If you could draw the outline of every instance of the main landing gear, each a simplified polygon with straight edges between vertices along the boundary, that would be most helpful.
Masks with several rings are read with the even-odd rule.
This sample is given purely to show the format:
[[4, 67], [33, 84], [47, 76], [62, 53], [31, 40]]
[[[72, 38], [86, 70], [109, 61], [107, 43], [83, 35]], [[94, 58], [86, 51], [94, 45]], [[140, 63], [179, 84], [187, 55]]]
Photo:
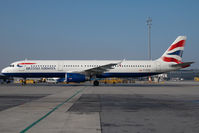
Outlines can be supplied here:
[[98, 80], [94, 80], [93, 85], [95, 86], [99, 86], [99, 81]]

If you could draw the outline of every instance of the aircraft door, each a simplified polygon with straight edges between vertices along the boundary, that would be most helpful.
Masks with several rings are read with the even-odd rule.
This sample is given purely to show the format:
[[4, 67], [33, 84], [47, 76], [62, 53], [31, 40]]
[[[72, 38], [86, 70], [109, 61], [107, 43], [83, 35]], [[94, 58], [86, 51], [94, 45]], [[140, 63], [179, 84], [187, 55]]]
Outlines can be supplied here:
[[63, 63], [62, 62], [58, 62], [58, 71], [63, 71]]

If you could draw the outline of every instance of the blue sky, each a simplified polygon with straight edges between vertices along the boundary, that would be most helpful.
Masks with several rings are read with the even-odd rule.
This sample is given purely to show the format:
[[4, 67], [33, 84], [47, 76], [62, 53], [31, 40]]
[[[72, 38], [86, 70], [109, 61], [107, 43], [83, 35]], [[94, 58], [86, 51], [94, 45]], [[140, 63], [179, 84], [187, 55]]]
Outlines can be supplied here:
[[192, 68], [199, 68], [199, 60], [198, 56], [199, 46], [199, 7], [198, 9], [199, 1], [197, 0], [141, 0], [137, 1], [131, 0], [16, 0], [1, 0], [0, 5], [0, 69], [17, 60], [30, 59], [122, 59], [137, 60], [148, 59], [147, 30], [146, 20], [148, 16], [151, 16], [153, 20], [152, 25], [152, 58], [154, 59], [159, 58], [174, 40], [180, 35], [187, 35], [187, 40], [183, 57], [183, 61], [196, 61]]

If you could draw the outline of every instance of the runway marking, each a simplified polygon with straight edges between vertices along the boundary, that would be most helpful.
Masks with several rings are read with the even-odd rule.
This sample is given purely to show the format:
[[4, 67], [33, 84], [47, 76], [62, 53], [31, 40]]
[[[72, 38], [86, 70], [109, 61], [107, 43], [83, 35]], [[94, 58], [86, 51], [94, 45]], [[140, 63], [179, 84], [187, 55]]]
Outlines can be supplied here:
[[42, 117], [37, 120], [21, 131], [20, 133], [24, 133], [37, 124], [42, 120], [44, 119], [56, 110], [64, 104], [71, 100], [71, 99], [77, 95], [81, 92], [82, 92], [84, 88], [83, 88], [79, 90], [70, 97], [63, 102], [58, 105], [46, 114]]

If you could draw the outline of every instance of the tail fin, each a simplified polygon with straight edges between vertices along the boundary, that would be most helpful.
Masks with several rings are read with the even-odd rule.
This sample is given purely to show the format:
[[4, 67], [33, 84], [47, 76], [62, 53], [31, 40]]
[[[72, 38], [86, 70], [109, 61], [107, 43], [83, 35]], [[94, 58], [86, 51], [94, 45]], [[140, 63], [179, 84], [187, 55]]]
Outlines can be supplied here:
[[179, 64], [183, 62], [181, 62], [182, 60], [182, 56], [184, 49], [185, 42], [186, 40], [186, 36], [178, 36], [177, 38], [166, 51], [158, 60], [160, 61], [167, 62], [173, 62]]

